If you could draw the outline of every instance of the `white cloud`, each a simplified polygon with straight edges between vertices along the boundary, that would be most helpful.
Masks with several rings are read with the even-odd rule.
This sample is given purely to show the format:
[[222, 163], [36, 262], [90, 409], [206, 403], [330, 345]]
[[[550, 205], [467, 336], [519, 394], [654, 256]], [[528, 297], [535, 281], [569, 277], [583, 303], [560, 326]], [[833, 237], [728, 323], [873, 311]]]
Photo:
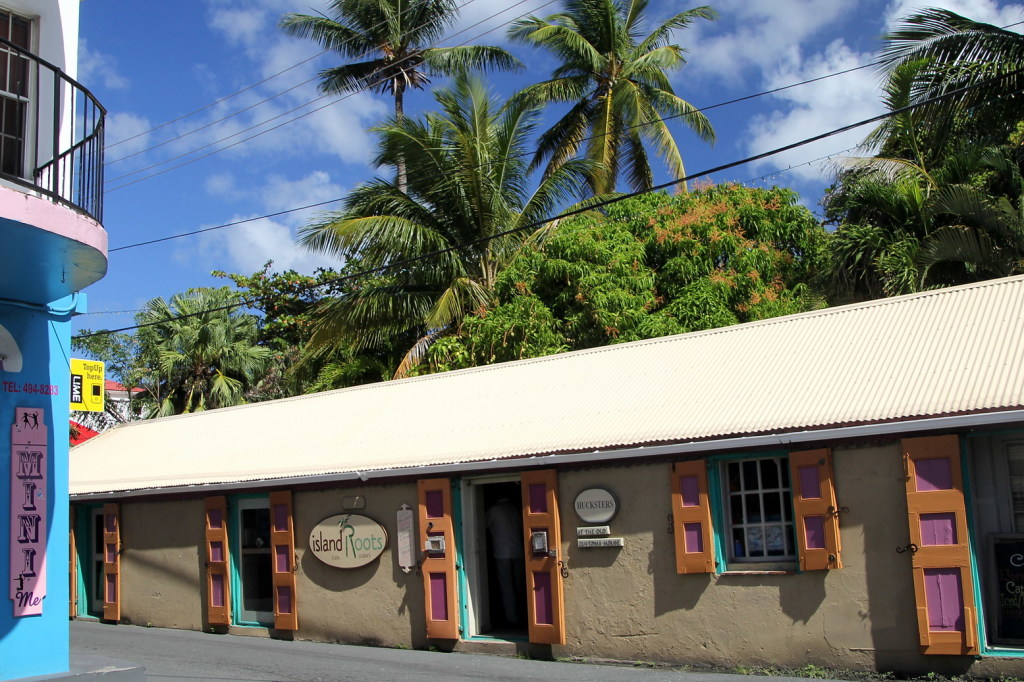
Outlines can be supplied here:
[[[749, 127], [748, 153], [758, 153], [883, 113], [884, 109], [880, 99], [880, 76], [873, 69], [865, 69], [788, 90], [773, 96], [779, 104], [772, 112], [753, 118]], [[775, 66], [764, 69], [761, 85], [769, 89], [869, 63], [876, 58], [876, 54], [855, 52], [841, 39], [836, 39], [824, 49], [803, 57], [798, 41], [779, 53], [784, 56]], [[935, 6], [951, 10], [977, 20], [1000, 25], [1009, 24], [1024, 18], [1024, 4], [998, 6], [993, 0], [896, 0], [889, 3], [877, 28], [878, 36], [892, 28], [894, 22], [921, 8]], [[828, 164], [798, 165], [858, 144], [872, 129], [866, 126], [770, 158], [756, 164], [758, 170], [794, 167], [790, 176], [807, 181], [820, 181], [832, 171]], [[736, 60], [746, 60], [744, 49], [737, 42], [731, 46], [739, 51]], [[797, 24], [807, 30], [813, 22], [796, 16]], [[768, 45], [756, 45], [758, 50], [767, 49]], [[770, 41], [770, 31], [763, 37]]]
[[128, 112], [116, 112], [107, 114], [105, 135], [108, 159], [107, 164], [144, 149], [149, 143], [149, 131], [153, 126], [147, 118]]
[[[1020, 21], [1024, 18], [1024, 5], [1018, 4], [1005, 4], [1001, 6], [993, 0], [897, 0], [891, 3], [886, 13], [886, 23], [891, 25], [901, 18], [919, 10], [931, 7], [950, 10], [974, 20], [999, 26], [1003, 26]], [[1020, 31], [1020, 27], [1013, 27], [1013, 31]]]
[[79, 41], [78, 68], [77, 79], [86, 85], [97, 82], [102, 82], [105, 87], [111, 89], [122, 89], [129, 87], [129, 81], [118, 73], [116, 66], [116, 60], [111, 56], [89, 49], [87, 42], [84, 38]]
[[[255, 272], [269, 260], [274, 260], [274, 271], [293, 269], [303, 273], [311, 273], [318, 267], [338, 267], [342, 264], [338, 259], [310, 253], [295, 243], [298, 229], [316, 215], [335, 209], [337, 205], [329, 205], [257, 220], [203, 234], [197, 245], [180, 247], [178, 254], [182, 260], [201, 259], [220, 269], [245, 273]], [[207, 189], [226, 189], [239, 192], [240, 197], [260, 204], [261, 210], [247, 214], [238, 214], [224, 222], [234, 222], [320, 202], [342, 198], [345, 189], [331, 181], [329, 174], [324, 171], [314, 171], [304, 177], [291, 179], [278, 175], [268, 176], [262, 186], [252, 188], [247, 191], [239, 190], [235, 179], [222, 174], [207, 178]]]
[[208, 176], [204, 184], [207, 194], [213, 197], [224, 199], [234, 199], [239, 198], [241, 194], [237, 187], [234, 174], [228, 172], [224, 172]]
[[689, 49], [689, 64], [685, 72], [687, 77], [702, 77], [723, 80], [735, 85], [742, 82], [745, 76], [751, 72], [767, 72], [792, 59], [802, 44], [818, 38], [825, 27], [838, 22], [856, 9], [856, 3], [827, 0], [777, 0], [753, 3], [748, 0], [721, 0], [713, 5], [722, 17], [718, 22], [695, 21], [685, 33], [678, 36], [679, 42]]
[[[749, 139], [746, 148], [748, 153], [755, 154], [793, 143], [824, 132], [880, 114], [884, 110], [878, 95], [878, 80], [874, 72], [866, 69], [784, 91], [774, 96], [781, 105], [770, 113], [753, 117], [748, 129]], [[872, 55], [853, 52], [842, 41], [836, 40], [822, 52], [804, 60], [793, 54], [793, 59], [767, 76], [764, 86], [770, 89], [858, 66], [871, 61]], [[785, 169], [793, 165], [792, 177], [810, 181], [819, 180], [828, 167], [818, 164], [808, 166], [803, 164], [817, 158], [827, 156], [857, 145], [872, 130], [869, 125], [770, 157], [753, 165], [758, 170]]]

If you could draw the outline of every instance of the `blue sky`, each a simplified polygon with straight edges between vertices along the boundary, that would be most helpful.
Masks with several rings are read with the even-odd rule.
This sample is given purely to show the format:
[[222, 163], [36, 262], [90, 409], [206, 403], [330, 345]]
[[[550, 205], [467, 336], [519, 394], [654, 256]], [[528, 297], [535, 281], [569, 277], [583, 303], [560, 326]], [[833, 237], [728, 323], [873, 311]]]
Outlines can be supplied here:
[[[85, 0], [81, 5], [79, 80], [96, 94], [108, 111], [105, 224], [112, 248], [343, 197], [349, 189], [372, 177], [373, 136], [366, 129], [391, 114], [390, 99], [370, 92], [317, 101], [316, 73], [339, 62], [337, 55], [321, 55], [313, 44], [283, 35], [276, 23], [287, 12], [311, 13], [324, 7], [324, 0], [195, 0], [134, 3], [128, 12], [122, 0]], [[704, 106], [871, 62], [880, 36], [892, 21], [921, 6], [941, 6], [1000, 26], [1024, 19], [1024, 4], [984, 0], [720, 0], [709, 4], [721, 14], [717, 23], [701, 22], [677, 35], [676, 41], [688, 50], [688, 66], [672, 77], [676, 93], [697, 106]], [[250, 274], [272, 259], [275, 268], [311, 272], [313, 268], [340, 264], [294, 246], [295, 231], [326, 206], [162, 243], [110, 253], [108, 276], [88, 289], [91, 313], [76, 319], [74, 329], [126, 327], [147, 300], [196, 287], [224, 284], [209, 274], [213, 269]], [[689, 173], [717, 166], [881, 113], [876, 71], [864, 70], [707, 112], [719, 139], [712, 148], [678, 126], [674, 128]], [[548, 78], [553, 64], [548, 55], [506, 42], [505, 25], [523, 14], [557, 12], [558, 0], [459, 0], [463, 10], [446, 44], [503, 44], [528, 66], [526, 72], [494, 78], [494, 91], [506, 95], [531, 80]], [[806, 163], [830, 155], [839, 155], [862, 140], [868, 129], [862, 129], [714, 176], [710, 180], [776, 184], [795, 188], [813, 209], [829, 179], [830, 162]], [[650, 17], [661, 18], [695, 5], [670, 0], [652, 0]], [[425, 111], [433, 102], [429, 92], [409, 97], [406, 114]], [[323, 109], [256, 137], [245, 139], [318, 107]], [[222, 150], [176, 169], [172, 167], [216, 150]], [[657, 181], [671, 179], [658, 164]]]

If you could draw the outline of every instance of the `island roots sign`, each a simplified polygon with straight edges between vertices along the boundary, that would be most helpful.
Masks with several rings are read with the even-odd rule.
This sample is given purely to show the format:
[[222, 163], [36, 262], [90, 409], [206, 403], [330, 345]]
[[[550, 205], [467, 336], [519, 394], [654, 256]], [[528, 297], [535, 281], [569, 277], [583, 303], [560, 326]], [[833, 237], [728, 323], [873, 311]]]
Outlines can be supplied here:
[[329, 565], [340, 568], [354, 568], [368, 564], [379, 557], [387, 545], [387, 533], [384, 527], [368, 517], [352, 514], [342, 514], [329, 517], [318, 523], [312, 530], [309, 537], [309, 548], [318, 559]]

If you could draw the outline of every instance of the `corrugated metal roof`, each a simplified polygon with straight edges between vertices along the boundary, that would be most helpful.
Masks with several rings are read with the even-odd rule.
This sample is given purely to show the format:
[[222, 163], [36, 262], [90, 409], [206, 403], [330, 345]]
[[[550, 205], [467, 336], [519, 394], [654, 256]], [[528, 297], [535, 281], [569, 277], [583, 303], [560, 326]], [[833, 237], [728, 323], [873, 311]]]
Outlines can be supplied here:
[[1015, 277], [711, 330], [546, 357], [125, 425], [112, 429], [72, 450], [70, 472], [72, 495], [380, 470], [696, 440], [1018, 408], [1024, 404], [1024, 277]]

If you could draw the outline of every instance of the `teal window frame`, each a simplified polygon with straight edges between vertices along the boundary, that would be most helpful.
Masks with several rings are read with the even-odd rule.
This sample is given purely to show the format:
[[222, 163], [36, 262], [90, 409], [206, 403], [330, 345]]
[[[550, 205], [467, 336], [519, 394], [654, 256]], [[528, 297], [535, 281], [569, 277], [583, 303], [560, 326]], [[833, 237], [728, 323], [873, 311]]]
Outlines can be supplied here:
[[[731, 531], [724, 492], [724, 482], [722, 474], [723, 465], [729, 462], [781, 458], [788, 464], [789, 450], [774, 450], [765, 452], [749, 453], [733, 453], [706, 457], [709, 501], [711, 508], [712, 523], [715, 547], [716, 575], [731, 573], [756, 572], [776, 572], [758, 567], [767, 564], [787, 565], [783, 572], [800, 573], [795, 516], [795, 509], [793, 505], [792, 480], [790, 482], [790, 539], [797, 556], [791, 559], [787, 558], [776, 560], [766, 557], [763, 562], [730, 561], [727, 542], [731, 542]], [[787, 567], [792, 565], [792, 571]]]
[[240, 562], [241, 554], [241, 528], [239, 510], [239, 501], [261, 499], [266, 502], [269, 509], [269, 493], [244, 493], [227, 496], [227, 505], [228, 529], [230, 551], [231, 595], [231, 622], [233, 626], [266, 628], [273, 627], [273, 622], [248, 621], [241, 618], [242, 608], [242, 582]]
[[974, 495], [968, 459], [972, 450], [970, 446], [973, 440], [1000, 434], [1021, 434], [1020, 429], [1002, 429], [1002, 430], [973, 434], [959, 434], [961, 470], [968, 528], [968, 546], [971, 559], [971, 569], [973, 582], [979, 650], [981, 656], [1012, 658], [1024, 658], [1024, 648], [1016, 648], [1005, 645], [990, 645], [988, 641], [986, 604], [982, 590], [981, 562], [984, 543], [978, 543], [974, 536], [975, 524]]

